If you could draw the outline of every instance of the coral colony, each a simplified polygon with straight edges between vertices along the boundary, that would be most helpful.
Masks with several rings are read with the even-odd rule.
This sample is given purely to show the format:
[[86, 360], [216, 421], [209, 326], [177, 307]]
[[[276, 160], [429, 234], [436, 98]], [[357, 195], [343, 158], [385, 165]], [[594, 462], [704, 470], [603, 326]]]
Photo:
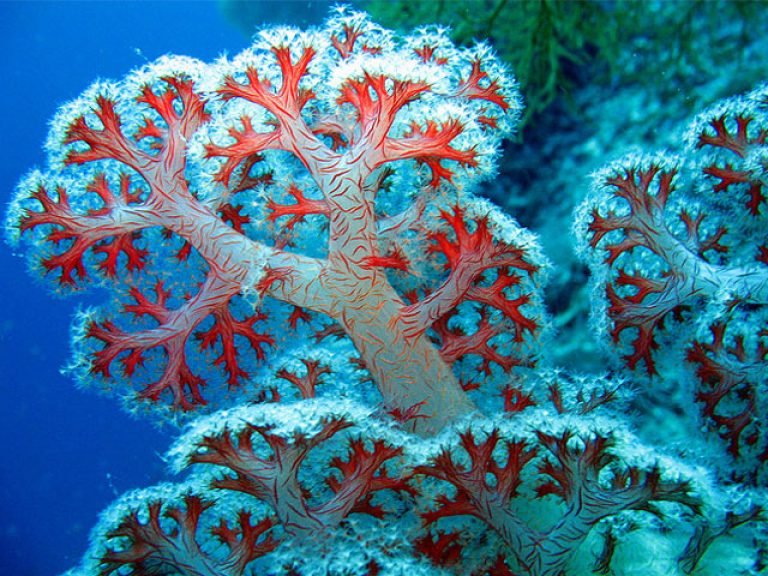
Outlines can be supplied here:
[[628, 157], [605, 168], [577, 215], [575, 228], [582, 255], [592, 270], [594, 326], [614, 363], [609, 374], [585, 376], [552, 366], [546, 356], [557, 340], [542, 304], [547, 263], [531, 234], [476, 193], [493, 174], [502, 139], [512, 132], [521, 109], [515, 81], [486, 45], [456, 48], [441, 28], [425, 27], [403, 38], [372, 23], [365, 15], [340, 7], [320, 29], [269, 28], [244, 53], [209, 64], [185, 57], [164, 57], [116, 82], [99, 81], [55, 116], [48, 145], [49, 166], [24, 178], [9, 212], [8, 231], [63, 293], [92, 283], [115, 295], [112, 305], [78, 312], [71, 374], [119, 396], [130, 409], [185, 428], [166, 458], [180, 480], [127, 493], [102, 514], [82, 563], [70, 575], [402, 575], [758, 574], [766, 563], [763, 492], [768, 454], [766, 384], [768, 344], [768, 205], [765, 194], [768, 87], [719, 105], [693, 122], [683, 153]]

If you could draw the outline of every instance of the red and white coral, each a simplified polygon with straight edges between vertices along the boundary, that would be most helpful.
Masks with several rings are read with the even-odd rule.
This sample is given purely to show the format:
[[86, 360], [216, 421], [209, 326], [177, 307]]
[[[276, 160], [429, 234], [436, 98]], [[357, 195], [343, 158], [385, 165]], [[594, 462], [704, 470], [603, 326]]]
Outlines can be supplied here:
[[686, 402], [700, 401], [704, 420], [726, 440], [729, 453], [738, 460], [751, 461], [752, 476], [765, 460], [764, 422], [766, 409], [760, 399], [768, 363], [766, 332], [768, 292], [768, 268], [764, 259], [768, 211], [764, 197], [765, 164], [759, 160], [765, 155], [766, 124], [764, 89], [720, 104], [697, 118], [690, 127], [686, 156], [630, 158], [616, 162], [596, 175], [597, 188], [580, 209], [578, 229], [583, 251], [607, 300], [595, 316], [630, 370], [644, 369], [652, 377], [660, 371], [660, 363], [669, 365], [662, 377], [669, 377], [683, 355], [694, 365], [689, 372], [696, 375], [695, 396]]
[[[48, 145], [54, 152], [50, 172], [35, 174], [22, 184], [12, 216], [19, 231], [30, 233], [36, 248], [52, 251], [41, 260], [46, 271], [59, 274], [59, 284], [80, 286], [92, 273], [121, 281], [112, 288], [131, 300], [115, 318], [90, 314], [79, 332], [85, 339], [77, 365], [82, 378], [127, 379], [140, 398], [186, 410], [224, 396], [202, 386], [218, 380], [233, 388], [252, 378], [254, 359], [261, 360], [278, 335], [266, 331], [263, 313], [238, 304], [242, 294], [281, 300], [292, 308], [289, 324], [294, 328], [312, 312], [331, 317], [353, 342], [390, 410], [406, 411], [418, 403], [422, 417], [410, 425], [432, 432], [473, 407], [450, 364], [462, 355], [476, 354], [507, 369], [524, 362], [488, 341], [510, 330], [516, 343], [538, 331], [541, 314], [528, 310], [532, 290], [518, 285], [536, 274], [540, 266], [529, 247], [502, 240], [487, 222], [494, 208], [465, 217], [472, 197], [448, 203], [446, 194], [412, 195], [414, 188], [452, 185], [463, 188], [491, 173], [499, 142], [510, 131], [519, 110], [515, 84], [487, 47], [455, 48], [442, 31], [433, 38], [422, 31], [403, 42], [359, 16], [343, 10], [323, 28], [309, 33], [287, 28], [265, 29], [243, 54], [208, 65], [185, 58], [164, 58], [116, 83], [100, 83], [59, 114]], [[431, 237], [431, 250], [447, 257], [446, 280], [430, 287], [423, 301], [407, 301], [390, 273], [411, 274], [417, 265], [401, 246], [413, 232]], [[473, 334], [460, 335], [455, 326], [440, 329], [465, 301], [479, 303], [483, 317]]]

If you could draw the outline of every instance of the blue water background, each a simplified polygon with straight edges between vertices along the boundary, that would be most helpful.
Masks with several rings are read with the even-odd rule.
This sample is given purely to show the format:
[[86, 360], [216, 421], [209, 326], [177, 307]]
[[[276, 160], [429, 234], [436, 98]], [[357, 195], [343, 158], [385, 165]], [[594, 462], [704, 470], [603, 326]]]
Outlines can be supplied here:
[[[25, 261], [12, 255], [6, 244], [0, 244], [0, 491], [0, 576], [39, 576], [56, 574], [76, 564], [86, 549], [88, 534], [100, 511], [122, 491], [157, 483], [166, 473], [160, 456], [170, 443], [171, 430], [159, 431], [146, 421], [132, 418], [122, 411], [114, 399], [98, 396], [94, 391], [77, 389], [59, 370], [68, 361], [70, 320], [76, 305], [100, 302], [98, 292], [63, 300], [52, 297], [45, 282], [37, 281], [27, 273]], [[180, 53], [209, 61], [224, 51], [235, 54], [249, 44], [245, 36], [222, 17], [215, 2], [5, 2], [0, 2], [0, 151], [0, 187], [4, 214], [17, 180], [30, 168], [44, 165], [43, 145], [49, 121], [59, 105], [78, 96], [96, 78], [120, 78], [130, 70], [165, 53]], [[295, 8], [306, 15], [306, 7], [297, 2]]]

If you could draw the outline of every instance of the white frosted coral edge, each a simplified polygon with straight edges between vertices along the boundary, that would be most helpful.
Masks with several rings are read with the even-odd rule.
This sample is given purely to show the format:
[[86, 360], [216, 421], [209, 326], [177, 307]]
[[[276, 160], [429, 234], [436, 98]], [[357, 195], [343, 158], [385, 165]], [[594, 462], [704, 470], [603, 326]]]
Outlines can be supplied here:
[[167, 453], [166, 458], [172, 470], [177, 472], [187, 467], [189, 455], [195, 452], [203, 438], [220, 434], [226, 431], [237, 432], [247, 426], [268, 426], [271, 434], [287, 438], [298, 436], [312, 436], [321, 430], [323, 423], [331, 419], [342, 419], [352, 424], [371, 419], [372, 410], [349, 400], [325, 399], [309, 399], [291, 403], [257, 404], [243, 405], [220, 411], [192, 422], [184, 433], [173, 445]]

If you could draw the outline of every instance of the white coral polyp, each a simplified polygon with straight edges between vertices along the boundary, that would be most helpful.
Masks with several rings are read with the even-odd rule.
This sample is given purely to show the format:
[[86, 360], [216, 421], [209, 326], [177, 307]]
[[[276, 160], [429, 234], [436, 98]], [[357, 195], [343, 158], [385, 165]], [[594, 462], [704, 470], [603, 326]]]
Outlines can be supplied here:
[[310, 399], [294, 403], [264, 404], [250, 404], [220, 411], [194, 421], [170, 449], [166, 457], [172, 469], [179, 472], [187, 467], [189, 455], [195, 452], [199, 443], [206, 437], [221, 434], [226, 431], [237, 432], [247, 426], [268, 426], [271, 433], [288, 439], [300, 435], [311, 437], [322, 429], [323, 422], [333, 419], [342, 419], [350, 423], [363, 422], [369, 419], [374, 410], [348, 400]]
[[363, 80], [366, 76], [375, 77], [383, 76], [390, 79], [403, 82], [424, 83], [430, 86], [431, 90], [438, 92], [446, 91], [448, 88], [446, 71], [437, 65], [421, 62], [414, 53], [403, 51], [397, 51], [381, 54], [373, 55], [365, 53], [355, 55], [341, 62], [332, 72], [328, 82], [340, 91], [349, 80]]

